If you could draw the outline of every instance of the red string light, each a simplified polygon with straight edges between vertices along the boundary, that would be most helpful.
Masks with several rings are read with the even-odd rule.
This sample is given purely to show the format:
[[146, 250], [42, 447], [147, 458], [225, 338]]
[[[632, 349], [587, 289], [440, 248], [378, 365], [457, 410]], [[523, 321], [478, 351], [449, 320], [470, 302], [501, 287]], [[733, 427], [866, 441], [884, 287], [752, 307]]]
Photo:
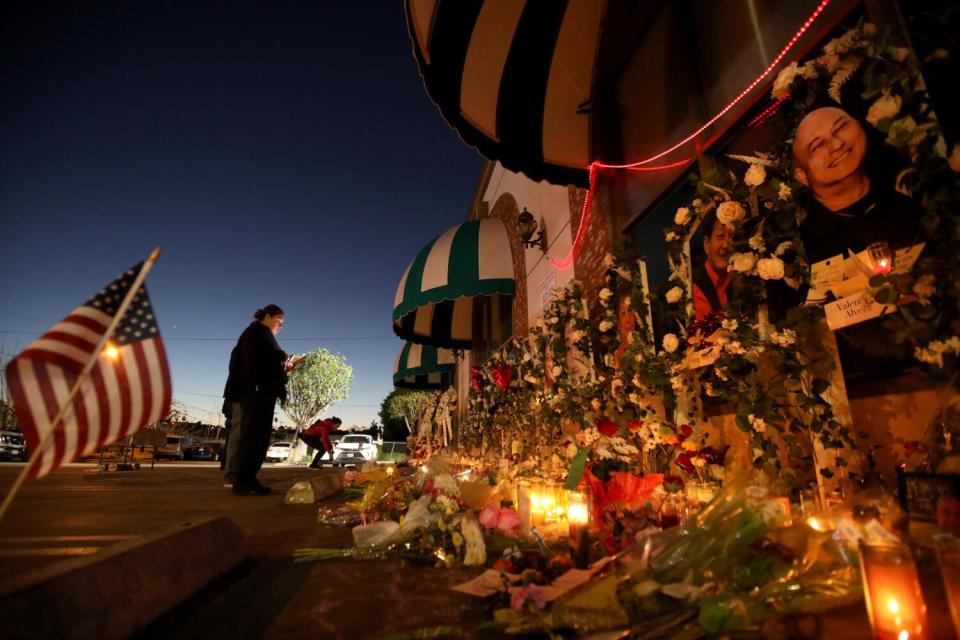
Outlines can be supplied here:
[[[548, 259], [555, 268], [564, 268], [569, 266], [580, 253], [583, 237], [589, 221], [594, 194], [596, 173], [597, 169], [624, 169], [636, 171], [654, 171], [675, 168], [687, 163], [690, 158], [666, 165], [651, 167], [644, 166], [675, 151], [693, 140], [714, 124], [750, 93], [775, 69], [832, 0], [822, 0], [816, 8], [774, 59], [752, 82], [721, 110], [696, 130], [669, 148], [645, 159], [634, 163], [618, 165], [606, 164], [595, 161], [589, 166], [589, 189], [585, 198], [577, 231], [570, 252], [562, 260]], [[779, 108], [781, 100], [773, 104], [768, 110]], [[764, 116], [765, 112], [757, 118]]]

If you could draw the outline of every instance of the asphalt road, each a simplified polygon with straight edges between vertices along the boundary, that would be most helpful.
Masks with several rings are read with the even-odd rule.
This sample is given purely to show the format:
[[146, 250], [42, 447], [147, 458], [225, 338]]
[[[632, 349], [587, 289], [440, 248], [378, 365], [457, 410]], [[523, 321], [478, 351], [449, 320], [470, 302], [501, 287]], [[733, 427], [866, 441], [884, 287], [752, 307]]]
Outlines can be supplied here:
[[[217, 463], [203, 462], [161, 463], [153, 470], [98, 473], [94, 465], [71, 465], [25, 487], [0, 525], [0, 576], [7, 577], [42, 565], [92, 553], [113, 544], [201, 518], [226, 515], [244, 531], [249, 560], [143, 630], [141, 638], [371, 638], [410, 629], [484, 619], [471, 599], [448, 589], [478, 572], [474, 571], [441, 571], [389, 561], [333, 561], [302, 565], [292, 564], [292, 550], [302, 547], [350, 547], [353, 541], [347, 527], [325, 527], [316, 523], [316, 506], [282, 504], [285, 491], [298, 479], [336, 470], [266, 465], [259, 478], [275, 490], [268, 497], [234, 496], [223, 484]], [[8, 491], [23, 464], [0, 462], [0, 493]]]

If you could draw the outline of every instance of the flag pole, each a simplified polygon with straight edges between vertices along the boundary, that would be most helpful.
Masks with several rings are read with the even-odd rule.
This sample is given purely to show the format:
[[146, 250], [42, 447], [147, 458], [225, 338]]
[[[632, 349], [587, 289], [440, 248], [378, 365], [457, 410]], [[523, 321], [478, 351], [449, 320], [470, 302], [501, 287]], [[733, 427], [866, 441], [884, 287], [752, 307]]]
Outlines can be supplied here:
[[13, 499], [20, 489], [34, 465], [62, 423], [64, 415], [100, 357], [104, 347], [110, 338], [132, 302], [160, 253], [160, 247], [156, 246], [151, 252], [110, 322], [90, 358], [85, 365], [53, 420], [49, 429], [34, 451], [30, 455], [26, 464], [0, 506], [0, 522], [8, 510]]

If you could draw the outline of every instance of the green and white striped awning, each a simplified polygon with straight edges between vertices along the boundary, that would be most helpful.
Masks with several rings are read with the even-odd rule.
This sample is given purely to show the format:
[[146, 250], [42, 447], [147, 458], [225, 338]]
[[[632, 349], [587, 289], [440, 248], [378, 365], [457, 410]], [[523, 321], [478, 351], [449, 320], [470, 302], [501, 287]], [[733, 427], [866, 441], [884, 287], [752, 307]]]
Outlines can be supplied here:
[[401, 388], [424, 389], [438, 389], [443, 386], [445, 374], [451, 379], [455, 369], [455, 362], [454, 355], [450, 350], [407, 342], [398, 354], [393, 373], [394, 386]]
[[477, 296], [512, 296], [515, 290], [510, 242], [504, 223], [498, 219], [484, 219], [466, 222], [448, 230], [422, 249], [404, 273], [398, 288], [392, 317], [394, 332], [403, 339], [416, 343], [448, 348], [470, 348], [479, 328], [475, 326], [474, 302]]

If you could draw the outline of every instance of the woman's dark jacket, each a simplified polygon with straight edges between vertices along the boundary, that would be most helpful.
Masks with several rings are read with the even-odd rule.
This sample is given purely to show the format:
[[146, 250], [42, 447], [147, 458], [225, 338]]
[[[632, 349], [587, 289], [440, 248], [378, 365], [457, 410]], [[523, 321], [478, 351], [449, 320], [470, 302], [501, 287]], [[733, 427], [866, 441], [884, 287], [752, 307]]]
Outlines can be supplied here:
[[242, 332], [230, 361], [230, 370], [227, 387], [225, 394], [236, 395], [231, 400], [238, 401], [241, 395], [253, 393], [259, 395], [267, 395], [285, 400], [287, 379], [284, 366], [287, 356], [281, 349], [270, 329], [258, 321], [254, 321]]

